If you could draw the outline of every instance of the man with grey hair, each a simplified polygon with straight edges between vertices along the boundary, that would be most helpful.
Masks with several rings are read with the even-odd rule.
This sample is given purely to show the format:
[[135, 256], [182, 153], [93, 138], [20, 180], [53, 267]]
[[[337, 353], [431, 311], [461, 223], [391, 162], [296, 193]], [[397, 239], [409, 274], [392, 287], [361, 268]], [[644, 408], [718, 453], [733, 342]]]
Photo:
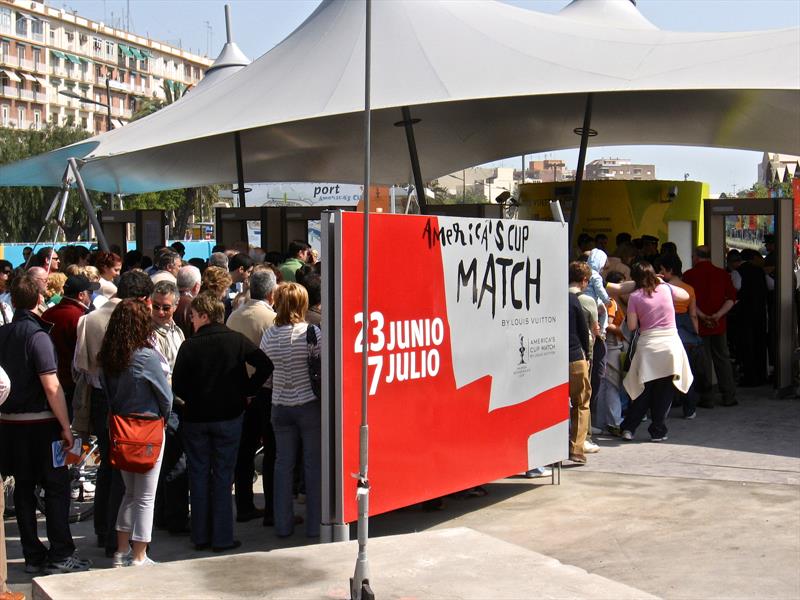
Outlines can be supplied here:
[[26, 273], [32, 278], [38, 288], [40, 296], [40, 301], [36, 308], [32, 311], [40, 317], [48, 308], [45, 300], [47, 292], [48, 273], [44, 268], [36, 266], [29, 268]]
[[151, 276], [154, 284], [164, 281], [168, 281], [177, 286], [176, 276], [181, 266], [181, 260], [179, 255], [173, 251], [162, 251], [157, 257], [156, 262], [157, 272]]
[[[270, 377], [247, 408], [244, 414], [241, 438], [235, 471], [237, 521], [242, 522], [262, 517], [264, 526], [273, 526], [273, 476], [275, 456], [275, 443], [270, 418], [271, 408], [272, 378]], [[276, 315], [272, 307], [274, 291], [277, 285], [275, 273], [270, 269], [262, 267], [252, 273], [249, 280], [250, 300], [232, 313], [227, 322], [229, 328], [242, 334], [258, 346], [266, 329], [273, 325]], [[259, 438], [263, 438], [263, 461], [262, 478], [265, 507], [264, 511], [257, 509], [254, 504], [253, 485], [254, 464], [253, 457], [259, 445]]]
[[214, 266], [224, 268], [227, 272], [228, 268], [228, 256], [223, 252], [215, 252], [210, 255], [208, 262], [208, 266]]
[[173, 319], [183, 332], [186, 338], [190, 337], [193, 333], [193, 327], [191, 319], [191, 301], [199, 292], [201, 284], [201, 274], [198, 268], [192, 265], [187, 265], [179, 269], [177, 276], [177, 285], [180, 295], [180, 299], [173, 316]]
[[[168, 529], [172, 533], [177, 534], [188, 531], [188, 479], [183, 447], [180, 442], [179, 427], [182, 403], [179, 399], [175, 399], [165, 435], [164, 453], [155, 504], [155, 525]], [[154, 332], [156, 348], [164, 358], [170, 371], [168, 378], [171, 383], [171, 374], [180, 346], [185, 340], [183, 332], [174, 322], [173, 315], [180, 299], [177, 285], [165, 280], [156, 283], [151, 298], [152, 318], [155, 325]]]

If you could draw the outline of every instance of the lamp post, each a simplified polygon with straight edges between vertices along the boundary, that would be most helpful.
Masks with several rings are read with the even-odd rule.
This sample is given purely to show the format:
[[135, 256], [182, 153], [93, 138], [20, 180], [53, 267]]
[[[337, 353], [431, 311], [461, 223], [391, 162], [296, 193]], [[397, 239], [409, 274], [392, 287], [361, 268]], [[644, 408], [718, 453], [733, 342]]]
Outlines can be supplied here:
[[109, 78], [105, 78], [105, 84], [107, 95], [107, 102], [105, 103], [100, 102], [68, 90], [64, 90], [57, 92], [61, 95], [78, 100], [80, 103], [92, 104], [106, 108], [107, 130], [112, 130], [114, 128], [112, 123], [111, 112], [110, 91]]

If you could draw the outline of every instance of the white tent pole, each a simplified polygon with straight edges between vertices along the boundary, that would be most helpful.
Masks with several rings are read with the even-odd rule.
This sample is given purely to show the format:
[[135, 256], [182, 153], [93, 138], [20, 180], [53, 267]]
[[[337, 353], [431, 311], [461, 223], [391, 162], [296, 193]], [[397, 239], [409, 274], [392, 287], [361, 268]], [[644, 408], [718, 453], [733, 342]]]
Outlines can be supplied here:
[[569, 221], [569, 244], [571, 253], [571, 246], [578, 215], [580, 194], [584, 173], [586, 154], [588, 146], [588, 138], [598, 135], [596, 131], [590, 128], [592, 112], [593, 93], [587, 94], [583, 126], [580, 128], [573, 129], [575, 133], [581, 136], [579, 155]]
[[375, 598], [369, 585], [370, 570], [367, 552], [369, 513], [368, 447], [369, 434], [368, 423], [368, 356], [370, 332], [369, 303], [369, 239], [371, 159], [371, 0], [365, 0], [366, 18], [365, 35], [364, 147], [363, 233], [363, 304], [362, 375], [361, 402], [361, 422], [359, 436], [359, 470], [357, 488], [358, 516], [357, 532], [358, 542], [358, 553], [354, 575], [351, 581], [351, 600], [371, 600]]

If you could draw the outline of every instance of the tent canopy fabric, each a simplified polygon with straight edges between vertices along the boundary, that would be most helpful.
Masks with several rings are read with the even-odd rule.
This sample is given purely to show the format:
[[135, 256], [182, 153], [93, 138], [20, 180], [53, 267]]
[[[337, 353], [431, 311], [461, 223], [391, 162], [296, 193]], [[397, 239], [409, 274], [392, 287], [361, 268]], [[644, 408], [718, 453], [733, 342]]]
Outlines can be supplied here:
[[[800, 153], [800, 29], [734, 33], [688, 33], [657, 30], [628, 0], [575, 0], [558, 15], [544, 14], [494, 2], [398, 0], [373, 4], [372, 95], [372, 172], [375, 183], [400, 183], [412, 180], [400, 107], [410, 106], [423, 175], [429, 179], [466, 167], [510, 156], [575, 147], [579, 140], [572, 130], [582, 124], [587, 93], [594, 95], [592, 126], [598, 133], [593, 145], [648, 144], [691, 145]], [[362, 2], [327, 0], [281, 44], [232, 76], [148, 117], [94, 138], [82, 172], [88, 188], [131, 193], [235, 181], [233, 132], [241, 132], [245, 180], [359, 182], [363, 175], [364, 6]], [[38, 161], [37, 184], [60, 179], [63, 168], [45, 155], [30, 160]], [[12, 165], [0, 168], [0, 185], [25, 185], [31, 183]], [[784, 70], [765, 69], [777, 54], [785, 58]]]

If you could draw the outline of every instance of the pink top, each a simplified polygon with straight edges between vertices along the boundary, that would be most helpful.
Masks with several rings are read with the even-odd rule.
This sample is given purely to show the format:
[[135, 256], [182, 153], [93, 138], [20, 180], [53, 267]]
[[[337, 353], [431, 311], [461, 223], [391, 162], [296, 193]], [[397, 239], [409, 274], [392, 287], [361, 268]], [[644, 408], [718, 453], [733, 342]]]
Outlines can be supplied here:
[[628, 305], [628, 314], [635, 313], [638, 317], [640, 331], [644, 331], [657, 328], [675, 328], [675, 311], [670, 285], [662, 284], [656, 287], [651, 296], [647, 295], [644, 290], [639, 289], [630, 294]]

